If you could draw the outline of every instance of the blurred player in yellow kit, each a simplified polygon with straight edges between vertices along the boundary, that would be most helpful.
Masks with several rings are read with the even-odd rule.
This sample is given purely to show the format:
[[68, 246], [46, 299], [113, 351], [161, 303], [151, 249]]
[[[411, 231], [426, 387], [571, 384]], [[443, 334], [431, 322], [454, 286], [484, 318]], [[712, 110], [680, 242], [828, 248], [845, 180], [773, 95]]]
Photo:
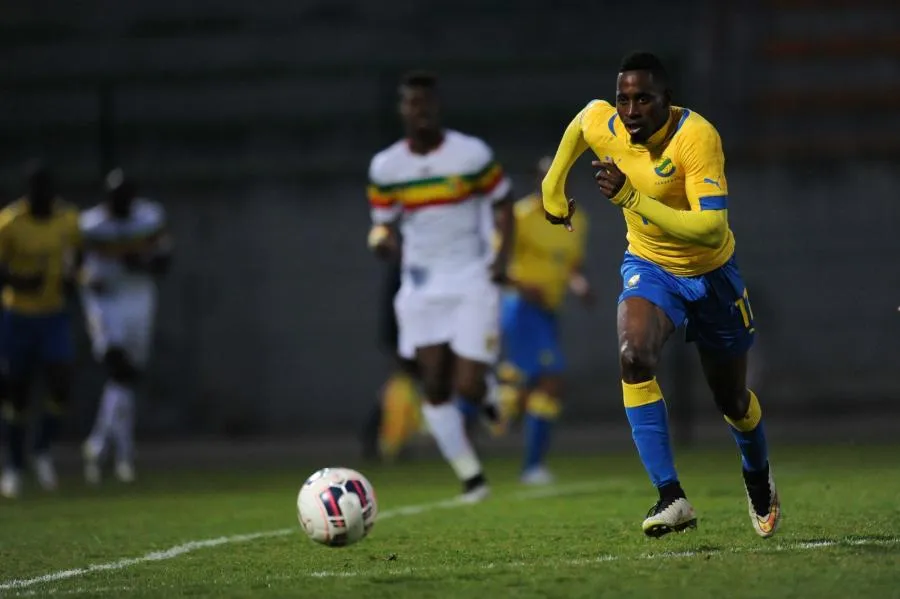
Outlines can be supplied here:
[[30, 387], [39, 366], [45, 375], [50, 398], [44, 409], [40, 427], [34, 443], [34, 465], [39, 484], [47, 490], [55, 489], [57, 481], [49, 450], [58, 433], [62, 413], [71, 392], [74, 351], [66, 300], [67, 280], [73, 272], [75, 254], [80, 244], [77, 209], [58, 199], [54, 177], [45, 166], [36, 163], [29, 166], [27, 177], [28, 190], [25, 197], [7, 206], [0, 214], [0, 274], [2, 278], [4, 311], [1, 331], [3, 367], [7, 375], [8, 394], [2, 407], [2, 426], [8, 452], [0, 480], [0, 496], [16, 498], [21, 493], [21, 476], [25, 466], [26, 415]]
[[549, 222], [573, 229], [574, 200], [567, 200], [564, 187], [568, 173], [577, 158], [588, 149], [603, 160], [593, 162], [600, 191], [625, 213], [628, 246], [621, 269], [623, 290], [619, 298], [617, 324], [624, 405], [638, 453], [660, 497], [641, 525], [646, 536], [658, 536], [696, 526], [696, 515], [679, 481], [670, 445], [666, 409], [655, 372], [665, 342], [675, 329], [685, 324], [688, 339], [697, 343], [705, 378], [739, 448], [751, 522], [757, 535], [770, 538], [776, 531], [780, 517], [780, 502], [771, 472], [759, 400], [746, 384], [747, 357], [756, 332], [748, 295], [734, 256], [735, 240], [728, 223], [728, 192], [721, 141], [718, 132], [706, 119], [691, 110], [673, 105], [667, 72], [655, 54], [637, 53], [624, 57], [617, 80], [615, 106], [601, 100], [592, 101], [569, 123], [542, 187], [544, 208]]
[[[524, 408], [525, 452], [521, 480], [524, 484], [550, 484], [554, 479], [545, 464], [552, 426], [560, 414], [565, 360], [559, 337], [559, 315], [566, 292], [570, 289], [587, 305], [592, 299], [590, 286], [581, 269], [587, 237], [587, 219], [581, 212], [573, 216], [574, 232], [570, 234], [547, 223], [544, 214], [541, 195], [539, 191], [517, 201], [514, 211], [516, 221], [512, 256], [509, 268], [509, 287], [502, 300], [501, 309], [502, 363], [498, 371], [504, 389], [502, 411], [505, 418], [514, 417]], [[549, 168], [551, 157], [543, 157], [536, 166], [538, 186]]]

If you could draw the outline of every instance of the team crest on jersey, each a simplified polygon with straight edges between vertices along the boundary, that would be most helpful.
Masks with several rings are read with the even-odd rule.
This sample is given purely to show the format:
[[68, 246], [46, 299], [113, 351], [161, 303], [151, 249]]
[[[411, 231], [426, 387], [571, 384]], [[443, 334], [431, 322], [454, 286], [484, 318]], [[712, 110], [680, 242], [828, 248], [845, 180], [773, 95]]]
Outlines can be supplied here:
[[630, 288], [636, 287], [639, 282], [640, 278], [640, 274], [635, 274], [629, 278], [626, 284], [627, 287]]
[[675, 174], [676, 168], [670, 157], [664, 157], [662, 161], [654, 168], [654, 172], [660, 177], [666, 178], [670, 177]]
[[492, 352], [496, 351], [499, 345], [499, 340], [498, 335], [494, 334], [488, 334], [485, 339], [485, 346], [487, 351]]

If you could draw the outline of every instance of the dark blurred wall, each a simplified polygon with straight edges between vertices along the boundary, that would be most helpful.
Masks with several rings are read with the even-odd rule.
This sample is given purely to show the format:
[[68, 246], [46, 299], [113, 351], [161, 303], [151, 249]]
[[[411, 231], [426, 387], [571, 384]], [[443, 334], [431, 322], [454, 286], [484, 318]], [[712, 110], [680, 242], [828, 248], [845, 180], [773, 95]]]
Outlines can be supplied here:
[[[18, 170], [23, 159], [38, 152], [55, 160], [75, 201], [92, 203], [102, 168], [121, 161], [169, 211], [178, 242], [178, 260], [162, 294], [158, 349], [141, 423], [146, 432], [290, 432], [348, 425], [373, 399], [386, 365], [375, 340], [380, 265], [364, 250], [368, 218], [363, 188], [369, 157], [400, 134], [393, 107], [396, 76], [407, 68], [423, 66], [442, 74], [448, 124], [486, 138], [525, 194], [531, 182], [523, 175], [537, 155], [552, 151], [565, 124], [591, 97], [611, 98], [620, 55], [637, 48], [660, 52], [673, 72], [677, 99], [714, 120], [725, 141], [738, 252], [759, 323], [761, 356], [759, 388], [769, 411], [792, 417], [812, 408], [825, 416], [849, 410], [895, 409], [900, 380], [890, 368], [900, 359], [896, 223], [900, 222], [896, 199], [900, 176], [892, 165], [900, 145], [900, 95], [889, 83], [900, 75], [897, 9], [885, 2], [855, 1], [853, 14], [790, 0], [764, 3], [648, 2], [635, 6], [574, 0], [553, 3], [461, 1], [367, 3], [355, 1], [157, 1], [68, 3], [0, 0], [4, 17], [0, 25], [0, 193], [8, 200], [19, 191]], [[589, 165], [579, 164], [571, 188], [593, 219], [590, 269], [601, 300], [590, 314], [573, 305], [564, 326], [572, 363], [570, 419], [622, 418], [613, 319], [624, 230], [621, 216], [591, 189]], [[692, 351], [682, 363], [675, 343], [663, 379], [681, 400], [707, 406]], [[91, 406], [100, 381], [86, 353], [78, 405]]]

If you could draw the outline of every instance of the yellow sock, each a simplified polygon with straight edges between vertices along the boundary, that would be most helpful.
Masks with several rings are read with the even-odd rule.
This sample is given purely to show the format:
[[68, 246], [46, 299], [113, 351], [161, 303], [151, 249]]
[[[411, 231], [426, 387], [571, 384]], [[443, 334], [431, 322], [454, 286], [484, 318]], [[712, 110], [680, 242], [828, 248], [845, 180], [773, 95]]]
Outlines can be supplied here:
[[556, 398], [541, 390], [534, 390], [528, 396], [526, 402], [526, 411], [529, 415], [533, 415], [548, 420], [554, 420], [558, 418], [562, 410], [561, 402]]

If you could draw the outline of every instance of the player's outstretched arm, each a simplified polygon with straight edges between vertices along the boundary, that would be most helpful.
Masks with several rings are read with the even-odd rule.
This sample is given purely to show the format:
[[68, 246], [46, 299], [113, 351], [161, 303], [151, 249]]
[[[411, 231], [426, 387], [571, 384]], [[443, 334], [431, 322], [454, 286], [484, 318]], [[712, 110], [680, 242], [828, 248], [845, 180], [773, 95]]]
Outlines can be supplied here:
[[583, 110], [568, 125], [564, 133], [550, 167], [542, 182], [543, 205], [547, 219], [554, 224], [562, 224], [572, 231], [571, 218], [575, 208], [574, 201], [566, 198], [565, 185], [568, 174], [571, 168], [584, 151], [588, 149], [588, 144], [582, 134], [581, 125]]

